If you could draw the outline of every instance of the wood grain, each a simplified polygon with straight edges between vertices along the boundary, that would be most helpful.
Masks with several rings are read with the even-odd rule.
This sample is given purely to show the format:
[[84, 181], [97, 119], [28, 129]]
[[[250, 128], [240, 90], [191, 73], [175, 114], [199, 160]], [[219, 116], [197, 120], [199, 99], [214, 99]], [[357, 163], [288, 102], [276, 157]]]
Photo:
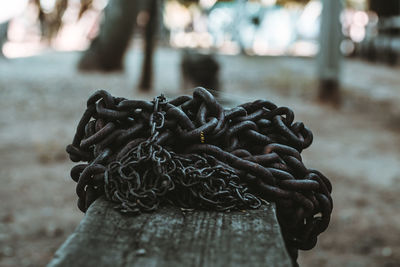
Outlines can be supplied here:
[[48, 266], [153, 266], [291, 266], [291, 261], [286, 251], [275, 213], [273, 204], [266, 204], [257, 210], [230, 212], [196, 211], [183, 211], [176, 207], [164, 207], [152, 213], [146, 213], [136, 216], [126, 216], [113, 209], [114, 204], [100, 198], [89, 209], [84, 218], [76, 230], [57, 251], [53, 259]]

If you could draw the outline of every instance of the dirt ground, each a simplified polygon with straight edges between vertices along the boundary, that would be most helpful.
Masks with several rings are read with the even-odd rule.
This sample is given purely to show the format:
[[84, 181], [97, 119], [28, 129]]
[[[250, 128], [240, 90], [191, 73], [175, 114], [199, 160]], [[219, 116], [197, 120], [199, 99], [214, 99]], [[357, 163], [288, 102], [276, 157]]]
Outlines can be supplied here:
[[[301, 266], [400, 266], [400, 193], [400, 134], [399, 91], [400, 79], [399, 70], [352, 60], [345, 62], [343, 72], [344, 101], [341, 109], [335, 109], [315, 103], [314, 61], [310, 59], [288, 58], [266, 58], [221, 56], [223, 92], [220, 97], [242, 102], [258, 98], [266, 98], [282, 106], [288, 106], [295, 111], [296, 119], [302, 121], [313, 130], [315, 142], [303, 155], [306, 166], [322, 170], [333, 182], [334, 211], [330, 227], [319, 239], [318, 245], [313, 250], [301, 253], [299, 261]], [[180, 53], [169, 49], [161, 49], [157, 54], [155, 91], [148, 95], [138, 94], [135, 86], [138, 82], [141, 55], [134, 50], [128, 54], [126, 72], [110, 74], [81, 74], [74, 68], [80, 53], [48, 53], [29, 58], [0, 61], [0, 266], [43, 266], [49, 261], [55, 251], [75, 228], [84, 215], [76, 208], [75, 184], [69, 177], [69, 170], [73, 165], [66, 157], [65, 146], [71, 142], [75, 127], [84, 109], [86, 99], [95, 89], [107, 89], [114, 95], [132, 98], [148, 98], [163, 91], [170, 95], [181, 94], [180, 88], [179, 65]]]

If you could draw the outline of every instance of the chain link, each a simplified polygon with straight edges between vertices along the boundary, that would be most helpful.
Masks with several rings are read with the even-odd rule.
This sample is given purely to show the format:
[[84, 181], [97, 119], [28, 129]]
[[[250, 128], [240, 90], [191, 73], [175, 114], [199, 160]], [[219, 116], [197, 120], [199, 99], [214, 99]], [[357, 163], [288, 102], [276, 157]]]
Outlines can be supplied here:
[[308, 250], [315, 246], [318, 235], [328, 227], [333, 206], [331, 197], [332, 185], [320, 171], [306, 168], [302, 161], [301, 151], [311, 145], [313, 138], [311, 131], [300, 122], [294, 122], [294, 112], [286, 107], [278, 107], [269, 101], [261, 100], [246, 103], [231, 109], [224, 109], [205, 88], [196, 88], [192, 96], [181, 96], [169, 101], [162, 95], [152, 101], [130, 100], [114, 97], [105, 91], [97, 91], [87, 100], [87, 108], [79, 123], [72, 143], [66, 147], [73, 162], [83, 161], [88, 163], [75, 165], [71, 171], [71, 178], [77, 182], [78, 207], [84, 212], [101, 194], [117, 204], [116, 208], [125, 213], [137, 213], [156, 210], [162, 203], [170, 203], [187, 209], [212, 209], [220, 211], [254, 208], [258, 208], [264, 200], [276, 202], [277, 215], [288, 250], [292, 257], [297, 258], [297, 249]]

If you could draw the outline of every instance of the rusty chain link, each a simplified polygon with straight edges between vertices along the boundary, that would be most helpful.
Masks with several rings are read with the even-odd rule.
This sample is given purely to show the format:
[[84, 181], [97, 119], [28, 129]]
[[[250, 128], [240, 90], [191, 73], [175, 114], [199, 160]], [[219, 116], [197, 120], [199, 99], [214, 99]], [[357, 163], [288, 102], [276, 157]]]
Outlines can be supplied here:
[[151, 101], [129, 100], [112, 96], [104, 90], [95, 92], [87, 101], [87, 108], [78, 124], [73, 141], [66, 149], [73, 162], [83, 161], [88, 163], [75, 165], [71, 171], [71, 177], [77, 183], [78, 207], [84, 212], [101, 195], [118, 204], [117, 208], [123, 213], [136, 213], [155, 210], [163, 203], [170, 203], [185, 208], [196, 209], [233, 210], [259, 207], [262, 199], [276, 203], [278, 219], [286, 245], [292, 257], [297, 259], [297, 249], [308, 250], [316, 245], [318, 235], [328, 227], [333, 206], [331, 197], [332, 185], [320, 171], [305, 168], [300, 153], [312, 143], [313, 137], [311, 131], [300, 122], [294, 122], [294, 113], [288, 107], [279, 107], [268, 101], [262, 100], [246, 103], [231, 109], [224, 109], [208, 91], [199, 87], [194, 90], [193, 96], [181, 96], [169, 101], [162, 95]]

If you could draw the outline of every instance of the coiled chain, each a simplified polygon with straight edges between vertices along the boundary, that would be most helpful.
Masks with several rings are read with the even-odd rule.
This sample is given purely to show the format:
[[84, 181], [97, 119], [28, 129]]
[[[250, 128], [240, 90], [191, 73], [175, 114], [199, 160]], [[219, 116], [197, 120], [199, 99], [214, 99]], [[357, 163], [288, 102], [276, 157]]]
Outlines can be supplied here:
[[170, 203], [184, 208], [197, 209], [231, 210], [260, 207], [262, 200], [276, 202], [277, 215], [288, 250], [293, 258], [297, 258], [297, 249], [309, 250], [315, 246], [318, 235], [328, 227], [332, 210], [331, 183], [323, 174], [316, 170], [305, 168], [300, 152], [311, 145], [313, 138], [311, 131], [300, 122], [294, 122], [294, 113], [288, 107], [279, 107], [268, 101], [262, 100], [246, 103], [231, 109], [224, 109], [208, 91], [199, 87], [194, 90], [193, 97], [181, 96], [169, 101], [162, 95], [151, 101], [129, 100], [112, 96], [104, 90], [95, 92], [87, 101], [87, 108], [80, 121], [72, 143], [66, 147], [71, 160], [75, 162], [83, 161], [88, 163], [75, 165], [71, 171], [71, 177], [77, 183], [78, 207], [84, 212], [101, 195], [118, 204], [117, 208], [122, 212], [131, 213], [156, 210], [161, 203]]

